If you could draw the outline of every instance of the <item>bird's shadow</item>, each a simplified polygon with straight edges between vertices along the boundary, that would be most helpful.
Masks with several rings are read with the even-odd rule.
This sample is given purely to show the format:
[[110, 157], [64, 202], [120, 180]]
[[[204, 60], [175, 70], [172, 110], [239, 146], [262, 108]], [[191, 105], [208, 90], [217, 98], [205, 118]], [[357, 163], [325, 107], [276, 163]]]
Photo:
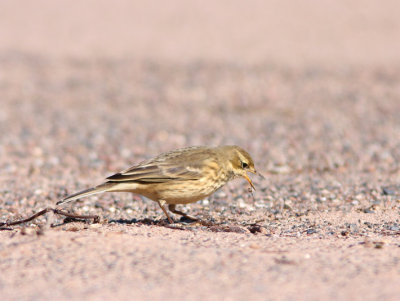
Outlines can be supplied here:
[[230, 225], [225, 222], [218, 222], [207, 220], [193, 220], [182, 216], [179, 220], [172, 224], [169, 223], [167, 219], [158, 220], [154, 220], [147, 218], [142, 219], [138, 219], [134, 218], [130, 220], [124, 219], [119, 219], [109, 220], [108, 223], [110, 224], [112, 223], [125, 225], [130, 224], [140, 225], [155, 226], [163, 227], [177, 230], [181, 230], [192, 231], [201, 229], [206, 231], [217, 232], [221, 232], [248, 233], [256, 234], [262, 232], [260, 225], [255, 224], [244, 226], [234, 225]]
[[155, 220], [147, 218], [139, 219], [135, 218], [131, 219], [113, 219], [108, 221], [109, 224], [117, 224], [126, 225], [133, 224], [137, 225], [160, 226], [169, 227], [174, 224], [174, 228], [177, 226], [188, 226], [201, 225], [205, 226], [206, 225], [211, 226], [209, 225], [214, 225], [214, 223], [206, 221], [193, 220], [189, 218], [183, 217], [182, 217], [178, 220], [177, 220], [172, 224], [171, 225], [167, 219]]
[[108, 223], [111, 224], [120, 224], [125, 225], [134, 224], [153, 225], [157, 225], [165, 223], [165, 221], [163, 220], [153, 220], [148, 218], [138, 219], [135, 218], [131, 219], [114, 219], [108, 220]]

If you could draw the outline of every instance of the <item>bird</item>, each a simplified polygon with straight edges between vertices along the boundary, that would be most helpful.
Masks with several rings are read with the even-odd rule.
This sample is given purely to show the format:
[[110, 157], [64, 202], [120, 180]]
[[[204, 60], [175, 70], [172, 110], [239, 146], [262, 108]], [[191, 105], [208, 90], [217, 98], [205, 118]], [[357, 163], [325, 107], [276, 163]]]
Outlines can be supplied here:
[[158, 203], [170, 223], [174, 224], [164, 205], [168, 205], [168, 210], [174, 213], [192, 220], [198, 219], [176, 209], [176, 204], [187, 204], [204, 199], [233, 179], [241, 177], [247, 180], [251, 187], [250, 189], [256, 190], [247, 172], [258, 174], [255, 168], [253, 160], [249, 153], [239, 146], [231, 145], [225, 145], [216, 147], [202, 146], [195, 146], [178, 149], [161, 154], [108, 177], [102, 184], [70, 195], [59, 201], [57, 205], [65, 204], [83, 197], [105, 192], [130, 192], [139, 194]]

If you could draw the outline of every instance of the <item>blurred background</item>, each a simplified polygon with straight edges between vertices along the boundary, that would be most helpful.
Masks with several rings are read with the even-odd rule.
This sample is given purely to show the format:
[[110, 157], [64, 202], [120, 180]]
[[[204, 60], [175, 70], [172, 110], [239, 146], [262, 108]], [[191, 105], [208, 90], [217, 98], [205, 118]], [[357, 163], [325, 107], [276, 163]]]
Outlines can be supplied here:
[[[297, 191], [308, 191], [310, 173], [324, 171], [343, 173], [332, 181], [314, 185], [338, 187], [352, 194], [362, 175], [374, 178], [371, 185], [395, 182], [393, 174], [398, 175], [400, 152], [400, 84], [400, 32], [399, 5], [397, 1], [385, 1], [384, 5], [375, 1], [324, 1], [310, 0], [293, 3], [278, 1], [220, 1], [206, 4], [202, 1], [121, 1], [89, 0], [80, 2], [40, 0], [34, 2], [14, 0], [0, 2], [0, 140], [0, 164], [3, 189], [9, 193], [4, 196], [9, 205], [53, 203], [65, 194], [97, 183], [110, 174], [161, 152], [191, 145], [239, 144], [254, 156], [259, 170], [271, 176], [262, 184], [266, 187], [278, 185], [275, 190], [264, 190], [257, 198], [262, 203], [291, 197], [299, 204], [300, 198], [278, 187], [280, 183], [292, 182]], [[359, 173], [356, 179], [342, 178], [355, 172]], [[305, 198], [312, 203], [317, 197], [310, 193]]]
[[221, 63], [252, 64], [273, 63], [287, 65], [322, 64], [342, 67], [350, 64], [367, 65], [387, 65], [398, 63], [400, 42], [398, 36], [399, 32], [398, 7], [397, 1], [385, 1], [384, 5], [371, 1], [325, 1], [309, 0], [293, 3], [278, 1], [221, 1], [206, 5], [201, 1], [170, 1], [166, 4], [155, 1], [91, 0], [80, 2], [40, 0], [34, 1], [0, 1], [0, 49], [2, 53], [22, 52], [47, 58], [78, 58], [83, 59], [104, 58], [128, 58], [138, 60], [152, 60], [183, 64], [201, 61], [211, 61]]

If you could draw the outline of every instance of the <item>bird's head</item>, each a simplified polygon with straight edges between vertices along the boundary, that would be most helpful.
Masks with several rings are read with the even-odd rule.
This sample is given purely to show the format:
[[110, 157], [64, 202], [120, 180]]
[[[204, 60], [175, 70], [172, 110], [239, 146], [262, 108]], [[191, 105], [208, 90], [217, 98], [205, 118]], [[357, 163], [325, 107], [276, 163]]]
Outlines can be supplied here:
[[235, 177], [242, 177], [246, 179], [255, 191], [255, 188], [247, 173], [248, 172], [255, 174], [257, 174], [254, 164], [253, 160], [248, 152], [241, 148], [237, 146], [223, 146], [222, 150], [228, 158], [228, 162], [229, 168], [232, 172]]

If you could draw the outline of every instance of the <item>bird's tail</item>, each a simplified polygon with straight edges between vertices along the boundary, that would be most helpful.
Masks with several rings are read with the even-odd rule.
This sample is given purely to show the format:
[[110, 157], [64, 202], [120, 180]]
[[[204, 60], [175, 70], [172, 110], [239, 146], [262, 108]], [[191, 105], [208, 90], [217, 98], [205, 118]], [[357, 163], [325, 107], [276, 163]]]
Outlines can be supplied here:
[[58, 205], [70, 202], [78, 199], [84, 197], [104, 192], [109, 191], [109, 189], [115, 184], [111, 183], [104, 183], [95, 187], [84, 190], [68, 196], [62, 200], [61, 200], [55, 204]]

